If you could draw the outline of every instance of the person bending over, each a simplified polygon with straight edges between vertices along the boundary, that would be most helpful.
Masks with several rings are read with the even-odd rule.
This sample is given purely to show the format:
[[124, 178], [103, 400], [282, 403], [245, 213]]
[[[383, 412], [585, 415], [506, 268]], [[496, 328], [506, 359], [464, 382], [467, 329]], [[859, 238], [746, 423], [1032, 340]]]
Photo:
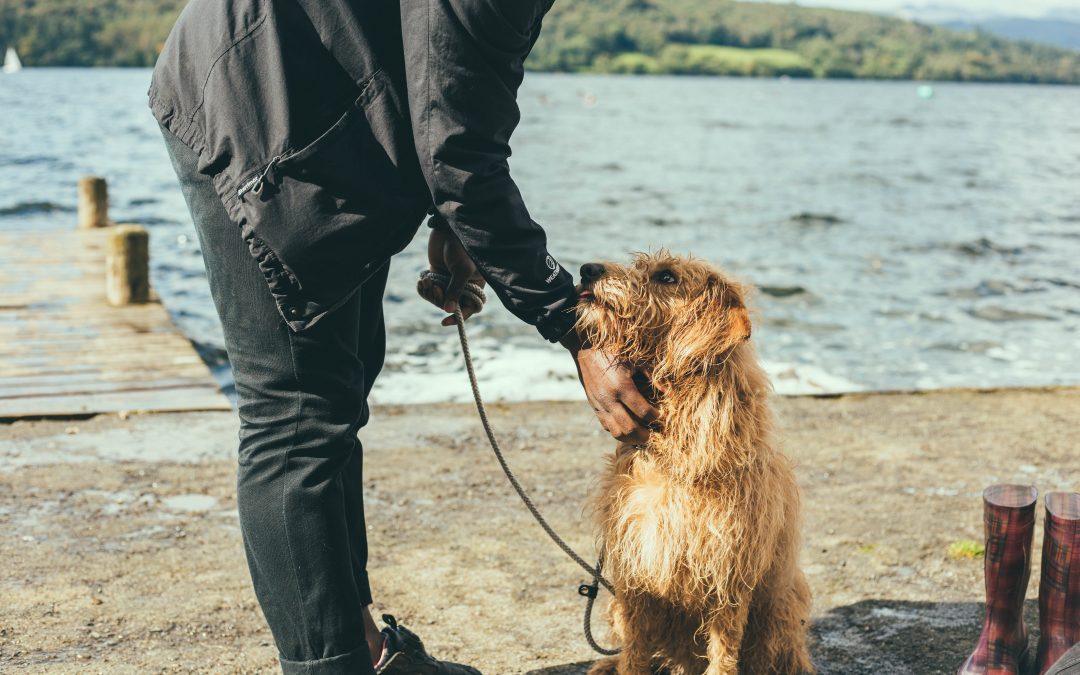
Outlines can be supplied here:
[[[385, 335], [381, 305], [390, 257], [404, 248], [430, 213], [429, 255], [432, 270], [452, 277], [447, 291], [423, 284], [420, 292], [452, 314], [466, 282], [487, 283], [511, 312], [569, 350], [577, 365], [588, 399], [604, 427], [620, 440], [642, 442], [657, 411], [635, 388], [630, 369], [579, 343], [574, 330], [574, 280], [548, 251], [544, 231], [532, 220], [508, 169], [509, 139], [520, 118], [516, 98], [526, 58], [552, 0], [191, 0], [174, 26], [155, 68], [149, 96], [196, 228], [235, 379], [240, 422], [237, 491], [242, 535], [253, 584], [286, 673], [467, 673], [475, 670], [434, 661], [396, 626], [381, 634], [372, 618], [362, 491], [362, 451], [356, 433], [368, 420], [367, 396], [384, 361]], [[479, 309], [466, 303], [466, 317]]]

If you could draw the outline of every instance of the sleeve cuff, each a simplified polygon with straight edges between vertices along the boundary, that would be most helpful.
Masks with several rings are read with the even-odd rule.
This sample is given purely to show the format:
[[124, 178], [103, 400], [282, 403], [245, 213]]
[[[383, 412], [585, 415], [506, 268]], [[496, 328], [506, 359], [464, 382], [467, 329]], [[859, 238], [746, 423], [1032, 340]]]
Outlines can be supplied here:
[[576, 306], [576, 297], [569, 299], [553, 310], [546, 319], [536, 324], [537, 329], [543, 338], [553, 343], [557, 343], [575, 329], [576, 319], [576, 314], [574, 310]]
[[433, 230], [444, 231], [451, 231], [449, 224], [441, 214], [436, 211], [431, 214], [431, 216], [427, 222], [429, 228]]

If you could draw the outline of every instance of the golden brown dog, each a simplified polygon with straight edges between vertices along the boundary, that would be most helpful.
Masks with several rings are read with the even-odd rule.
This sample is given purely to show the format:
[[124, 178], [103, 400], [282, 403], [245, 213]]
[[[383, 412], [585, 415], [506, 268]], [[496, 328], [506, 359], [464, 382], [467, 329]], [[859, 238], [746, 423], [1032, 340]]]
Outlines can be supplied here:
[[647, 373], [658, 394], [662, 428], [643, 446], [620, 446], [609, 462], [596, 505], [606, 569], [617, 592], [608, 610], [614, 634], [624, 643], [621, 656], [596, 663], [589, 674], [644, 675], [663, 668], [675, 675], [791, 675], [814, 672], [805, 641], [811, 601], [806, 579], [799, 567], [799, 496], [790, 461], [776, 448], [769, 399], [770, 385], [756, 358], [744, 296], [746, 289], [703, 262], [662, 254], [638, 255], [630, 266], [609, 264], [591, 267], [581, 289], [578, 328], [583, 337]]

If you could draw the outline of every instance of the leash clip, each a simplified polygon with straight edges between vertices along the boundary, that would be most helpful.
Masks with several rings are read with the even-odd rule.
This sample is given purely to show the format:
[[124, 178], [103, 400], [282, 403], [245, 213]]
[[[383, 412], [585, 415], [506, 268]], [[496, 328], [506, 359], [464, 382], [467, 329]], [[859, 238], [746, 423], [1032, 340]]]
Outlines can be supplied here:
[[594, 599], [598, 598], [598, 584], [594, 583], [595, 584], [581, 584], [578, 589], [578, 594], [583, 597]]

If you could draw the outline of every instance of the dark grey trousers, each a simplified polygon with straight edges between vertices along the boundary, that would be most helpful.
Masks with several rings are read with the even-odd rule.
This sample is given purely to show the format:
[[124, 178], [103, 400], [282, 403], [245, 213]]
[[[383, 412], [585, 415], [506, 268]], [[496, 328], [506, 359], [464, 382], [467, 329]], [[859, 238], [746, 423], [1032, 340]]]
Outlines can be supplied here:
[[368, 419], [367, 396], [383, 362], [385, 346], [382, 301], [388, 263], [339, 309], [306, 331], [294, 334], [281, 318], [263, 277], [205, 174], [198, 173], [196, 154], [165, 130], [166, 144], [198, 233], [213, 299], [222, 324], [237, 391], [240, 431], [237, 495], [242, 535], [255, 592], [277, 645], [283, 671], [288, 674], [373, 674], [360, 611], [373, 602], [366, 573], [367, 545], [362, 493], [362, 449], [356, 434]]

